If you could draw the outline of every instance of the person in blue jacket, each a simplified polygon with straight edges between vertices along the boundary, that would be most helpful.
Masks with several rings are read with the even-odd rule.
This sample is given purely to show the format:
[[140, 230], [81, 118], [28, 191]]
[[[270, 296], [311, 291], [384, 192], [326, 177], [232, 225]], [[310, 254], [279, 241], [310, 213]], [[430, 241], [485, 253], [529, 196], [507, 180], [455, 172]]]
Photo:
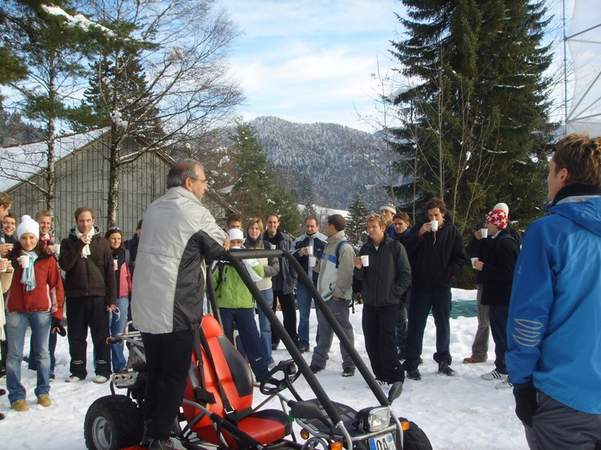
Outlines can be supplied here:
[[561, 139], [555, 146], [547, 177], [548, 197], [551, 202], [546, 216], [534, 222], [527, 230], [514, 275], [507, 330], [508, 350], [506, 361], [510, 381], [513, 385], [517, 415], [524, 425], [528, 443], [531, 449], [590, 449], [601, 448], [601, 275], [601, 138], [592, 139], [583, 135], [572, 134]]

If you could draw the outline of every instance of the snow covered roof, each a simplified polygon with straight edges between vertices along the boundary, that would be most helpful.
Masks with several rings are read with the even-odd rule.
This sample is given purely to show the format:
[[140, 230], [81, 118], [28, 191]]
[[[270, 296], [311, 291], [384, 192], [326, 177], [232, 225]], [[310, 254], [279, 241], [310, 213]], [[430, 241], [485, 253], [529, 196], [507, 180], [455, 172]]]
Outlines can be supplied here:
[[[47, 147], [46, 140], [33, 143], [0, 148], [0, 191], [6, 191], [21, 182], [28, 179], [39, 172], [42, 168], [46, 167]], [[57, 161], [66, 156], [96, 140], [109, 130], [109, 128], [103, 128], [81, 133], [62, 136], [55, 139], [55, 148]]]

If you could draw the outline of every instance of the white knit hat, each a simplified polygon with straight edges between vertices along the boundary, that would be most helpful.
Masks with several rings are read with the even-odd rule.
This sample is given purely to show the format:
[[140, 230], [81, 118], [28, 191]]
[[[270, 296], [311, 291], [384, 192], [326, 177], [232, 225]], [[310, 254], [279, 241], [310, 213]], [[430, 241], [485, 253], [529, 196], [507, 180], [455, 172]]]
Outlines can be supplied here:
[[39, 224], [28, 215], [23, 215], [17, 229], [17, 236], [19, 240], [23, 234], [28, 233], [32, 234], [38, 238], [39, 236]]
[[506, 215], [509, 216], [509, 208], [507, 204], [505, 203], [497, 203], [493, 208], [493, 210], [495, 210], [499, 209], [505, 212]]
[[228, 236], [230, 240], [238, 240], [243, 241], [244, 237], [243, 233], [240, 229], [236, 228], [231, 228], [233, 229], [228, 230]]
[[380, 212], [385, 211], [387, 211], [393, 214], [396, 214], [397, 212], [395, 206], [391, 204], [386, 204], [382, 206], [381, 206], [379, 210]]

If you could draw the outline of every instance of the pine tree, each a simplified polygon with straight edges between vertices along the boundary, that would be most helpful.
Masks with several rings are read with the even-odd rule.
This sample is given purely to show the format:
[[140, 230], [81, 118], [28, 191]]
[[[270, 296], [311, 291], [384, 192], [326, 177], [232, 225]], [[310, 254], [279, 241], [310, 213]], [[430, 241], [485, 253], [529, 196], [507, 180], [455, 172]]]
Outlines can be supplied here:
[[265, 154], [255, 137], [251, 126], [242, 122], [238, 126], [234, 146], [238, 149], [234, 159], [238, 177], [228, 198], [234, 208], [241, 212], [243, 217], [257, 216], [263, 218], [272, 213], [278, 214], [283, 228], [291, 232], [295, 232], [301, 222], [301, 217], [290, 193], [284, 187], [275, 185], [271, 172], [268, 168]]
[[550, 62], [548, 48], [541, 45], [545, 11], [542, 2], [532, 3], [521, 0], [433, 0], [427, 1], [403, 0], [403, 4], [409, 8], [408, 19], [400, 19], [410, 36], [403, 41], [393, 43], [393, 53], [403, 64], [402, 73], [420, 81], [415, 85], [398, 95], [395, 101], [404, 120], [394, 144], [401, 157], [398, 168], [405, 174], [411, 176], [412, 182], [397, 188], [396, 193], [404, 203], [415, 203], [419, 212], [426, 200], [435, 195], [444, 198], [460, 228], [465, 229], [478, 220], [486, 209], [501, 199], [520, 200], [512, 212], [514, 216], [522, 206], [522, 218], [528, 220], [535, 214], [542, 189], [526, 189], [525, 183], [539, 183], [547, 120], [545, 95], [548, 82], [542, 74]]
[[369, 213], [365, 205], [360, 196], [356, 195], [353, 200], [353, 201], [349, 207], [349, 214], [346, 229], [346, 233], [349, 239], [354, 245], [359, 246], [365, 242], [367, 235], [366, 229], [367, 227], [367, 222], [366, 220]]

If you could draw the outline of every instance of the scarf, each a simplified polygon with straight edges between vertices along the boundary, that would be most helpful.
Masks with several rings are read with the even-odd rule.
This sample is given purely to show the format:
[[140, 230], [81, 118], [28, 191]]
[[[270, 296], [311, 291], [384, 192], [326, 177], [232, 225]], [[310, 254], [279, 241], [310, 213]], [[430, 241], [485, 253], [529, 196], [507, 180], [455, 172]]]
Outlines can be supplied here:
[[22, 255], [26, 255], [29, 256], [29, 263], [27, 267], [23, 268], [21, 279], [21, 283], [25, 285], [27, 291], [31, 291], [35, 289], [36, 285], [34, 266], [35, 261], [39, 258], [35, 251], [31, 251], [29, 252], [23, 251]]
[[[91, 255], [91, 252], [89, 244], [86, 244], [82, 249], [81, 256], [82, 258], [86, 258]], [[87, 234], [87, 235], [90, 239], [90, 241], [95, 234], [96, 234], [96, 231], [93, 227]], [[80, 240], [83, 234], [83, 233], [80, 232], [76, 226], [75, 229], [75, 236]]]

